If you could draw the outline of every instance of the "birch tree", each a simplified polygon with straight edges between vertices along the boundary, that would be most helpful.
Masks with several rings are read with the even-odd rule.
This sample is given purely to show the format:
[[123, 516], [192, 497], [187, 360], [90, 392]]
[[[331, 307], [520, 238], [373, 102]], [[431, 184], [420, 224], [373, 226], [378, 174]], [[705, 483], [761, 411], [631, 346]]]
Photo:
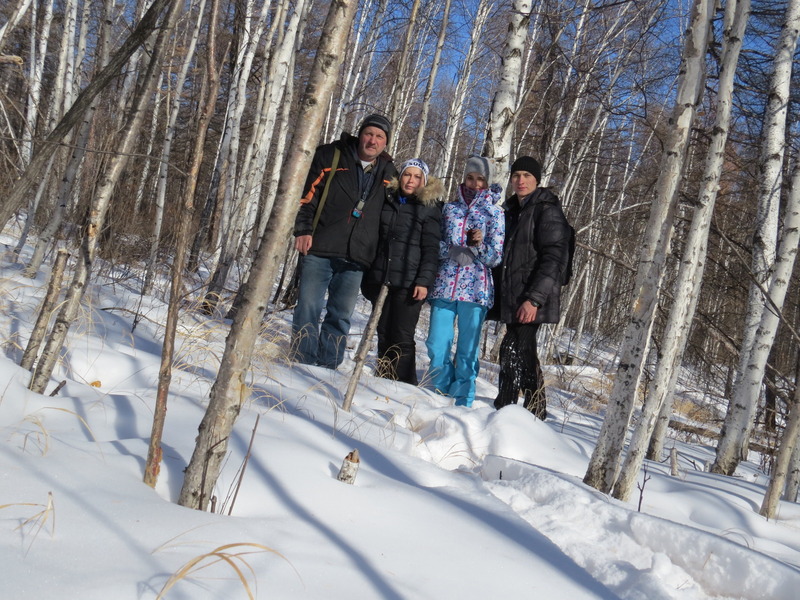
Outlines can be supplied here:
[[[194, 25], [188, 34], [188, 39], [185, 45], [185, 54], [176, 78], [173, 99], [169, 106], [168, 117], [158, 168], [157, 186], [155, 201], [155, 212], [153, 220], [154, 225], [150, 233], [150, 244], [149, 255], [145, 269], [144, 283], [142, 289], [142, 295], [150, 294], [152, 290], [158, 252], [163, 225], [170, 159], [172, 152], [172, 146], [176, 133], [176, 126], [181, 104], [183, 97], [183, 90], [189, 70], [195, 59], [195, 50], [200, 34], [206, 4], [206, 0], [198, 0], [196, 7], [197, 17]], [[210, 55], [207, 60], [212, 61]], [[158, 114], [156, 109], [153, 114]]]
[[212, 387], [208, 408], [200, 425], [197, 444], [186, 470], [178, 504], [197, 509], [205, 509], [209, 502], [226, 453], [228, 438], [247, 394], [246, 378], [259, 328], [279, 264], [286, 239], [290, 234], [293, 218], [300, 205], [294, 200], [302, 196], [302, 188], [322, 126], [325, 110], [333, 91], [347, 38], [355, 13], [357, 2], [353, 0], [334, 0], [330, 5], [310, 76], [297, 116], [298, 127], [294, 131], [289, 155], [280, 178], [278, 197], [283, 201], [275, 206], [264, 237], [258, 249], [247, 281], [241, 291], [243, 299], [231, 326], [217, 379]]
[[[732, 475], [740, 461], [746, 459], [762, 382], [766, 360], [774, 339], [773, 310], [779, 311], [782, 300], [772, 297], [775, 308], [765, 311], [766, 299], [761, 289], [769, 279], [774, 260], [778, 227], [778, 215], [783, 176], [782, 168], [786, 143], [785, 136], [792, 70], [800, 25], [800, 0], [789, 0], [781, 33], [775, 53], [766, 113], [764, 117], [763, 138], [758, 178], [759, 182], [759, 202], [753, 248], [752, 274], [755, 280], [750, 289], [739, 362], [733, 389], [711, 472]], [[785, 296], [784, 286], [779, 285], [776, 292]]]
[[[99, 102], [97, 95], [90, 103], [81, 121], [72, 150], [63, 175], [59, 183], [52, 213], [48, 222], [39, 234], [31, 257], [24, 272], [27, 277], [34, 278], [38, 273], [45, 255], [63, 221], [66, 212], [73, 192], [73, 187], [79, 170], [85, 158], [90, 133]], [[110, 51], [109, 37], [111, 33], [112, 20], [111, 20], [113, 0], [104, 0], [103, 11], [97, 45], [97, 66], [99, 71], [107, 64]]]
[[613, 491], [614, 497], [627, 501], [634, 490], [647, 448], [662, 407], [672, 398], [681, 358], [684, 354], [696, 308], [707, 254], [708, 236], [722, 172], [728, 135], [735, 74], [750, 8], [750, 0], [730, 0], [726, 3], [722, 54], [717, 94], [716, 115], [699, 195], [673, 293], [674, 300], [658, 352], [658, 362], [655, 374], [649, 385], [641, 416], [630, 442], [620, 474]]
[[421, 156], [423, 140], [426, 132], [431, 101], [433, 94], [440, 64], [448, 27], [451, 4], [452, 0], [445, 0], [440, 30], [434, 55], [425, 91], [423, 95], [422, 108], [414, 149], [413, 156], [417, 157]]
[[[778, 323], [778, 316], [774, 311], [779, 310], [791, 277], [800, 241], [800, 150], [796, 156], [791, 193], [785, 210], [784, 233], [770, 285], [770, 295], [774, 304], [764, 312], [756, 338], [757, 345], [768, 341], [771, 333], [774, 338]], [[795, 374], [795, 388], [794, 395], [789, 405], [789, 415], [782, 434], [775, 463], [760, 511], [761, 515], [771, 519], [775, 517], [779, 501], [786, 486], [793, 457], [800, 433], [800, 357]], [[754, 356], [751, 363], [755, 369], [761, 368], [763, 378], [763, 365], [759, 358], [766, 362], [767, 349], [759, 356]], [[795, 338], [795, 343], [800, 344], [800, 339]]]
[[512, 11], [502, 57], [500, 80], [492, 102], [482, 155], [495, 159], [496, 166], [495, 179], [505, 183], [509, 176], [511, 148], [517, 112], [518, 91], [520, 78], [524, 45], [527, 37], [532, 3], [528, 0], [513, 0]]
[[147, 70], [142, 75], [141, 85], [138, 92], [125, 130], [121, 133], [122, 139], [104, 174], [96, 194], [92, 200], [85, 227], [80, 256], [64, 302], [30, 383], [30, 389], [42, 394], [58, 358], [71, 325], [77, 316], [83, 296], [90, 277], [97, 250], [99, 235], [103, 228], [111, 198], [137, 140], [147, 102], [151, 96], [160, 70], [165, 47], [183, 3], [178, 0], [171, 0], [167, 13], [160, 27]]
[[136, 50], [149, 36], [157, 25], [163, 11], [169, 4], [171, 0], [155, 0], [151, 6], [117, 51], [112, 56], [108, 63], [77, 97], [71, 107], [47, 136], [34, 154], [29, 165], [14, 185], [6, 199], [0, 206], [0, 228], [4, 227], [15, 212], [22, 206], [29, 191], [33, 184], [40, 181], [46, 166], [59, 146], [91, 106], [93, 99], [117, 77], [122, 67]]
[[[171, 281], [167, 317], [164, 327], [164, 334], [154, 415], [143, 481], [154, 488], [159, 475], [162, 456], [161, 441], [166, 418], [168, 396], [170, 387], [176, 335], [183, 284], [183, 277], [188, 250], [190, 228], [194, 211], [194, 199], [209, 126], [215, 109], [220, 77], [216, 63], [216, 48], [215, 33], [217, 29], [219, 0], [212, 0], [209, 15], [205, 77], [202, 86], [197, 132], [191, 152], [190, 166], [186, 175], [186, 183], [182, 196], [182, 208], [176, 242], [176, 252], [171, 268]], [[202, 20], [202, 9], [198, 21]]]
[[479, 49], [479, 44], [483, 30], [492, 7], [490, 0], [480, 0], [477, 8], [472, 27], [469, 47], [463, 61], [460, 66], [455, 80], [456, 84], [452, 99], [447, 113], [448, 117], [443, 152], [442, 156], [438, 163], [436, 172], [439, 177], [446, 178], [450, 171], [455, 151], [455, 140], [463, 121], [466, 104], [466, 99], [470, 84], [473, 69]]
[[701, 97], [705, 76], [705, 58], [714, 4], [712, 0], [695, 0], [682, 54], [677, 95], [664, 148], [661, 171], [656, 185], [657, 195], [653, 199], [635, 279], [635, 295], [623, 341], [617, 371], [602, 427], [584, 479], [585, 483], [605, 493], [610, 493], [616, 480], [618, 467], [641, 375], [643, 362], [648, 350], [651, 331], [666, 258], [671, 242], [673, 217], [676, 208], [678, 187], [684, 166], [686, 151], [697, 105]]

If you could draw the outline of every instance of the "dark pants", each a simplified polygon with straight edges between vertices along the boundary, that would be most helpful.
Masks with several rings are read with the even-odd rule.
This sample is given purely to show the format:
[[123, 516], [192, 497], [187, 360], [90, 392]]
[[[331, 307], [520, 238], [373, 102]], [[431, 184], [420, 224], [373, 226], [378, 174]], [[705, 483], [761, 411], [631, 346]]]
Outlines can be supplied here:
[[[415, 356], [415, 333], [423, 302], [413, 300], [413, 288], [389, 288], [377, 328], [378, 340], [378, 367], [377, 372], [379, 376], [415, 385], [418, 385]], [[362, 288], [367, 298], [374, 301], [380, 288], [379, 284], [365, 283]]]
[[544, 381], [538, 357], [536, 339], [539, 328], [539, 324], [509, 324], [500, 349], [499, 393], [494, 403], [495, 408], [499, 409], [506, 405], [516, 403], [521, 392], [524, 397], [524, 407], [543, 420], [547, 417]]

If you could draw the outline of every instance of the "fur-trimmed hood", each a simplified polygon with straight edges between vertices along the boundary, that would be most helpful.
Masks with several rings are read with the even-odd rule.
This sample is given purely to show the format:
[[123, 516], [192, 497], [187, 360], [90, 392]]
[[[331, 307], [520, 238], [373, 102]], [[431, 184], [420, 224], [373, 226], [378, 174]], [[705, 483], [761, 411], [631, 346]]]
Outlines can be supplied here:
[[[427, 184], [422, 188], [413, 196], [422, 204], [428, 206], [434, 205], [436, 201], [443, 197], [445, 193], [445, 189], [441, 180], [433, 176], [427, 177]], [[399, 177], [393, 177], [386, 188], [391, 192], [395, 192], [399, 191]]]

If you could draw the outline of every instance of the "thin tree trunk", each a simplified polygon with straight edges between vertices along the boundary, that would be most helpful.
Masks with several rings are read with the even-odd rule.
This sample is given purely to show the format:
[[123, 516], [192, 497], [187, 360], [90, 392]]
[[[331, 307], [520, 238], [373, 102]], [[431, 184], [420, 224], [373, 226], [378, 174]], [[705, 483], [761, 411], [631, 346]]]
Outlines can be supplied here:
[[706, 162], [703, 180], [673, 294], [676, 300], [672, 306], [658, 352], [658, 363], [655, 374], [649, 385], [641, 416], [628, 447], [628, 452], [613, 491], [613, 496], [627, 502], [634, 490], [648, 445], [663, 405], [673, 394], [681, 359], [684, 354], [697, 304], [707, 255], [708, 237], [722, 171], [730, 121], [733, 88], [736, 69], [750, 9], [750, 0], [731, 0], [727, 3], [721, 67], [718, 85], [716, 116]]
[[789, 406], [789, 414], [778, 448], [776, 459], [759, 513], [768, 519], [773, 519], [776, 515], [779, 503], [786, 488], [787, 481], [792, 465], [792, 459], [798, 443], [798, 435], [800, 435], [800, 360], [798, 360], [795, 378], [795, 391]]
[[302, 195], [302, 188], [322, 126], [325, 109], [332, 95], [347, 38], [354, 17], [357, 4], [356, 0], [334, 0], [330, 5], [310, 77], [296, 120], [305, 126], [296, 129], [292, 139], [291, 150], [280, 180], [278, 196], [283, 201], [276, 205], [250, 271], [250, 275], [242, 290], [243, 299], [231, 326], [217, 379], [212, 387], [207, 411], [200, 425], [197, 444], [185, 473], [178, 504], [205, 510], [217, 480], [227, 448], [227, 441], [247, 392], [245, 380], [251, 361], [256, 338], [283, 249], [299, 205], [296, 199]]
[[51, 275], [46, 295], [19, 366], [30, 371], [35, 363], [42, 341], [45, 337], [48, 325], [56, 305], [57, 300], [61, 290], [65, 268], [69, 253], [63, 249], [58, 251]]
[[[30, 260], [24, 271], [25, 276], [34, 278], [39, 271], [45, 255], [63, 221], [73, 190], [74, 183], [81, 165], [84, 159], [94, 117], [100, 98], [95, 97], [84, 114], [77, 135], [77, 139], [59, 186], [54, 209], [47, 224], [39, 235]], [[103, 14], [97, 48], [98, 54], [97, 61], [98, 69], [102, 69], [108, 62], [110, 50], [109, 37], [112, 24], [111, 19], [113, 0], [104, 0]]]
[[446, 37], [449, 20], [449, 16], [452, 0], [445, 0], [441, 26], [426, 88], [423, 96], [422, 107], [413, 156], [418, 158], [421, 154], [423, 141], [426, 131], [431, 100], [433, 93]]
[[[202, 93], [205, 97], [198, 119], [198, 129], [192, 151], [191, 163], [182, 197], [182, 213], [177, 234], [176, 252], [171, 269], [171, 282], [167, 318], [165, 325], [155, 409], [144, 474], [144, 482], [152, 487], [156, 485], [159, 473], [162, 456], [161, 442], [166, 415], [169, 390], [170, 386], [180, 302], [182, 298], [183, 276], [189, 247], [190, 231], [194, 213], [194, 198], [204, 153], [205, 142], [210, 123], [214, 113], [220, 77], [216, 63], [216, 38], [214, 34], [217, 30], [219, 0], [213, 0], [210, 9], [207, 43], [207, 53], [205, 79]], [[197, 24], [202, 22], [202, 9]]]
[[497, 181], [506, 182], [509, 174], [511, 149], [517, 112], [518, 91], [521, 72], [523, 50], [528, 31], [532, 2], [528, 0], [514, 0], [502, 57], [500, 80], [492, 102], [482, 155], [493, 158], [496, 164], [495, 169]]
[[149, 36], [156, 27], [162, 12], [172, 0], [154, 0], [153, 4], [121, 46], [113, 55], [109, 62], [79, 95], [71, 107], [43, 142], [41, 146], [35, 153], [28, 167], [14, 185], [4, 202], [0, 204], [0, 231], [15, 213], [22, 205], [31, 186], [40, 180], [45, 167], [61, 143], [90, 107], [94, 98], [118, 76], [121, 68], [136, 50]]
[[106, 215], [114, 189], [120, 178], [130, 155], [137, 141], [147, 102], [151, 98], [160, 68], [167, 37], [171, 34], [182, 4], [179, 0], [171, 0], [167, 14], [159, 30], [147, 70], [143, 77], [141, 86], [134, 101], [128, 124], [122, 134], [122, 140], [109, 164], [89, 211], [81, 249], [81, 255], [65, 300], [44, 350], [31, 380], [30, 389], [42, 394], [54, 368], [70, 327], [77, 316], [82, 298], [90, 277], [98, 243], [98, 237], [103, 228]]
[[751, 434], [763, 376], [762, 357], [765, 342], [771, 347], [775, 332], [763, 331], [766, 321], [772, 321], [771, 310], [765, 310], [766, 300], [762, 292], [762, 285], [769, 280], [771, 267], [774, 260], [778, 227], [778, 215], [783, 176], [782, 169], [786, 143], [785, 134], [794, 56], [800, 29], [800, 0], [789, 0], [784, 23], [775, 57], [767, 110], [765, 114], [763, 139], [759, 172], [760, 196], [753, 250], [753, 274], [756, 280], [751, 285], [739, 364], [712, 470], [716, 473], [732, 475], [741, 460], [746, 459], [749, 438]]
[[649, 349], [649, 341], [666, 259], [671, 240], [678, 190], [697, 104], [701, 99], [705, 77], [705, 57], [714, 5], [713, 0], [696, 0], [693, 8], [690, 29], [686, 37], [680, 69], [680, 82], [671, 120], [672, 128], [666, 141], [662, 162], [663, 166], [656, 186], [657, 194], [651, 205], [650, 215], [635, 280], [635, 292], [629, 321], [626, 329], [616, 376], [601, 431], [584, 479], [585, 483], [605, 493], [610, 493], [615, 482], [644, 361]]
[[[411, 11], [406, 31], [405, 38], [397, 65], [397, 69], [392, 83], [392, 87], [388, 97], [390, 102], [389, 120], [397, 132], [401, 130], [398, 120], [399, 113], [403, 88], [406, 83], [408, 57], [410, 53], [410, 48], [412, 44], [413, 35], [417, 33], [416, 22], [418, 12], [420, 4], [420, 0], [413, 0]], [[399, 135], [391, 136], [389, 153], [392, 154], [396, 151]]]
[[374, 335], [377, 328], [389, 289], [384, 283], [381, 287], [364, 331], [358, 348], [354, 358], [355, 365], [349, 381], [347, 389], [343, 399], [343, 409], [349, 413], [352, 403], [371, 344]]
[[[198, 15], [194, 28], [189, 34], [188, 45], [184, 48], [185, 56], [175, 83], [175, 93], [169, 111], [169, 116], [158, 169], [158, 182], [155, 201], [156, 211], [153, 221], [154, 225], [150, 235], [150, 249], [142, 291], [142, 296], [147, 295], [152, 291], [164, 217], [168, 174], [173, 141], [176, 131], [176, 125], [183, 95], [183, 90], [189, 68], [195, 59], [195, 50], [200, 33], [206, 1], [198, 0], [197, 7]], [[189, 216], [184, 218], [193, 218], [194, 208], [192, 203], [191, 210], [186, 209]], [[213, 63], [213, 55], [208, 55], [208, 61]], [[184, 227], [183, 219], [178, 227]], [[205, 140], [205, 132], [200, 136]]]

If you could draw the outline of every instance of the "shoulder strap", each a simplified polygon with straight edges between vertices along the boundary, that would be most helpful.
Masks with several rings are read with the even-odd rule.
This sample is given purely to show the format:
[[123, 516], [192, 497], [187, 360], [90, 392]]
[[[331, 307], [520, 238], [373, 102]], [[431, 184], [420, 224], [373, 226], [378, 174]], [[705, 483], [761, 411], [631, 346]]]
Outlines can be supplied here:
[[329, 191], [330, 185], [336, 172], [341, 152], [338, 146], [335, 147], [333, 160], [329, 176], [326, 181], [312, 224], [312, 235], [313, 235], [321, 215]]

